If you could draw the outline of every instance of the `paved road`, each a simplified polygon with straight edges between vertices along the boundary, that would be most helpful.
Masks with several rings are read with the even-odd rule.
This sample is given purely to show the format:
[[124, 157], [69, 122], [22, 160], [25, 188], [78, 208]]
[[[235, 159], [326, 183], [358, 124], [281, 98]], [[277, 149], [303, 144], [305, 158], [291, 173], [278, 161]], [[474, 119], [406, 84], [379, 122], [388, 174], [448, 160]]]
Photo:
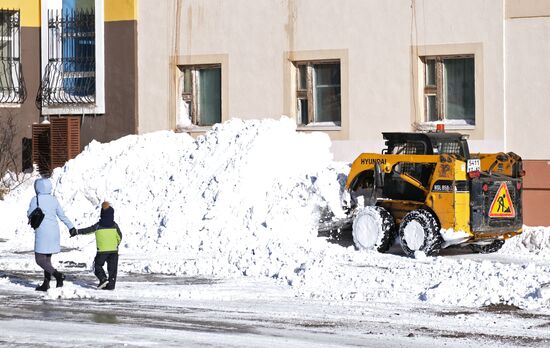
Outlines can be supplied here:
[[[85, 271], [78, 269], [71, 273], [66, 289], [83, 289], [84, 296], [60, 299], [46, 298], [32, 290], [41, 276], [37, 273], [0, 271], [0, 278], [5, 284], [0, 287], [0, 345], [18, 347], [38, 344], [51, 347], [94, 346], [173, 346], [256, 347], [260, 346], [281, 347], [365, 346], [380, 347], [436, 347], [521, 346], [550, 347], [550, 316], [523, 311], [509, 306], [502, 306], [471, 310], [428, 307], [420, 308], [403, 305], [372, 303], [328, 303], [312, 300], [306, 300], [278, 293], [279, 288], [252, 281], [245, 283], [223, 282], [211, 279], [174, 277], [159, 275], [121, 275], [117, 290], [113, 292], [94, 290], [95, 279]], [[191, 288], [191, 297], [179, 297]], [[172, 298], [166, 294], [175, 294]]]

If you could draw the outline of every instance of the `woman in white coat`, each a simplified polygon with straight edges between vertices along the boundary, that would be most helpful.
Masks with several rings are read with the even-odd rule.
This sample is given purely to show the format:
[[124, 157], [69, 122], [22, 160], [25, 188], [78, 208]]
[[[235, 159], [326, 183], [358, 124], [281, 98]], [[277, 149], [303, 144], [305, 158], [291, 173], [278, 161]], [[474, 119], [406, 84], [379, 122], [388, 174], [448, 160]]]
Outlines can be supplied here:
[[66, 225], [68, 229], [76, 231], [73, 224], [65, 215], [57, 199], [51, 194], [52, 190], [52, 186], [51, 181], [47, 178], [40, 178], [35, 181], [34, 185], [36, 196], [31, 199], [27, 215], [28, 217], [34, 209], [39, 206], [45, 215], [43, 220], [39, 227], [35, 230], [35, 245], [34, 247], [36, 263], [44, 270], [44, 280], [42, 284], [35, 289], [38, 291], [47, 291], [49, 288], [49, 283], [52, 275], [56, 278], [56, 287], [63, 286], [64, 275], [55, 269], [51, 263], [51, 255], [60, 252], [60, 232], [57, 217]]

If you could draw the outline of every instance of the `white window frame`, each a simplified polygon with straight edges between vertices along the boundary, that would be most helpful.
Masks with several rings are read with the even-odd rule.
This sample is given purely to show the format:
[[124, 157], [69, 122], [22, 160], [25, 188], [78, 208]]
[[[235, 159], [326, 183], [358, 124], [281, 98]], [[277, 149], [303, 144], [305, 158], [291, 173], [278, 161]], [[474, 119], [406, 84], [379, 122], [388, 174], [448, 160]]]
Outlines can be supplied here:
[[[94, 0], [95, 28], [95, 104], [91, 105], [84, 104], [80, 105], [46, 106], [42, 106], [42, 115], [75, 114], [73, 115], [96, 114], [105, 114], [105, 74], [104, 51], [104, 0]], [[44, 76], [48, 60], [48, 10], [61, 9], [61, 0], [41, 0], [41, 7], [41, 76]]]

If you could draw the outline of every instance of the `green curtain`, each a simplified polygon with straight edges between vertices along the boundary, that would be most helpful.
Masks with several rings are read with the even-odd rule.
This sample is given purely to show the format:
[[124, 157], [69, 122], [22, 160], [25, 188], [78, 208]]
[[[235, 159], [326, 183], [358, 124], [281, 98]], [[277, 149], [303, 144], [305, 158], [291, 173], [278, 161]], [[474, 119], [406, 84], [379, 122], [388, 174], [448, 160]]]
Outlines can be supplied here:
[[462, 58], [460, 59], [444, 59], [444, 78], [445, 84], [444, 88], [445, 108], [445, 118], [451, 120], [464, 120], [469, 124], [475, 125], [475, 67], [473, 58]]
[[221, 68], [209, 68], [199, 70], [199, 101], [200, 119], [199, 126], [210, 126], [216, 123], [221, 123]]
[[315, 82], [315, 92], [314, 96], [315, 110], [315, 122], [333, 122], [339, 126], [341, 123], [341, 96], [340, 73], [340, 63], [335, 63], [333, 64], [314, 64]]

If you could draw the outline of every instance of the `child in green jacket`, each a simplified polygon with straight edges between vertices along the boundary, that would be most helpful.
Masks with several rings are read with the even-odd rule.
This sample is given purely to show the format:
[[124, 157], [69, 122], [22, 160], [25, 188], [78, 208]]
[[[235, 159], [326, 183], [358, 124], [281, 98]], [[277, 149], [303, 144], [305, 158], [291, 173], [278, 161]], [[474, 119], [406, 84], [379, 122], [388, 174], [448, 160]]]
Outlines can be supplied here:
[[[106, 200], [102, 205], [99, 222], [87, 228], [77, 230], [71, 233], [71, 237], [80, 234], [86, 234], [95, 233], [97, 250], [97, 253], [94, 260], [94, 273], [99, 280], [97, 289], [114, 290], [116, 282], [118, 263], [118, 247], [122, 238], [122, 234], [118, 226], [114, 220], [114, 210]], [[103, 268], [104, 263], [107, 262], [108, 279]]]

